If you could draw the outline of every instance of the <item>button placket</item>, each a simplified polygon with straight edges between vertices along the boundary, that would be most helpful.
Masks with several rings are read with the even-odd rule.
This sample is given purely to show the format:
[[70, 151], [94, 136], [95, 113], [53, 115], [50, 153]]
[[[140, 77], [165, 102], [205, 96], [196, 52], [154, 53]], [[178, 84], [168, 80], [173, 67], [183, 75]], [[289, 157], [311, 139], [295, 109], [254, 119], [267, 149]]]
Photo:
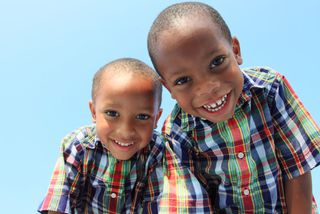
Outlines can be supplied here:
[[112, 192], [110, 196], [111, 196], [111, 198], [115, 199], [117, 196], [117, 194], [113, 192]]
[[243, 159], [245, 155], [244, 154], [243, 152], [239, 152], [237, 155], [237, 156], [239, 159]]
[[248, 196], [250, 193], [249, 189], [245, 188], [243, 191], [243, 194], [246, 196]]

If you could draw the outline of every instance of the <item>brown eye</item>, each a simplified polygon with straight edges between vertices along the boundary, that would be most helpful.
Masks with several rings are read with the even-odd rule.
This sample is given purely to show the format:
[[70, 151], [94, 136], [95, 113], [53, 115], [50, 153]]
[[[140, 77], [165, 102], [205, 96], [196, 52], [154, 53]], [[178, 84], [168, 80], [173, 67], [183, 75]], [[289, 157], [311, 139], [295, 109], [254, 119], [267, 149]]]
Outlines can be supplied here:
[[224, 56], [219, 56], [215, 58], [211, 61], [210, 65], [210, 69], [212, 69], [216, 67], [217, 66], [221, 65], [224, 61], [226, 57]]
[[186, 83], [191, 80], [189, 77], [180, 77], [182, 78], [178, 78], [175, 82], [175, 85], [182, 85]]
[[119, 113], [115, 111], [109, 110], [111, 111], [106, 111], [105, 114], [109, 117], [118, 117], [119, 115]]
[[139, 116], [138, 114], [136, 118], [139, 120], [148, 120], [150, 117], [150, 115], [144, 114], [139, 114]]

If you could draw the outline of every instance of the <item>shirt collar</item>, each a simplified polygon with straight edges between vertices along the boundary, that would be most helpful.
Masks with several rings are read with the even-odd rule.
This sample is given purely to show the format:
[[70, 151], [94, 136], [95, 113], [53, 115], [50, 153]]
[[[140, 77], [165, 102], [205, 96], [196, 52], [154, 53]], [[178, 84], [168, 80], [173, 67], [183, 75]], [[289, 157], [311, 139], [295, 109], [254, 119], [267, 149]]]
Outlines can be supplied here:
[[[178, 121], [178, 123], [182, 129], [182, 130], [188, 132], [198, 127], [196, 126], [203, 126], [204, 122], [206, 124], [213, 124], [212, 122], [189, 114], [182, 110], [180, 106], [176, 104], [172, 112], [172, 124], [177, 124]], [[252, 95], [251, 91], [255, 88], [262, 88], [264, 87], [258, 84], [244, 71], [242, 71], [244, 82], [243, 89], [236, 106], [236, 111], [240, 109], [244, 103], [248, 102], [252, 97]]]

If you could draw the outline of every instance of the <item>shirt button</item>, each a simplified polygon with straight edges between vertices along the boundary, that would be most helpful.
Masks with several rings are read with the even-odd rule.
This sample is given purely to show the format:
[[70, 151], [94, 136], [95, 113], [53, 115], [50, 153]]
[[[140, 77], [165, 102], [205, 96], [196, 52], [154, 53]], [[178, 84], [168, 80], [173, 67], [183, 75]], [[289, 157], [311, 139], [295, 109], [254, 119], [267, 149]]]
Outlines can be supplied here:
[[243, 193], [245, 194], [243, 195], [247, 195], [246, 196], [250, 194], [248, 193], [250, 193], [248, 189], [244, 189]]
[[111, 198], [114, 198], [112, 199], [116, 198], [117, 194], [116, 196], [116, 193], [111, 193]]
[[239, 159], [242, 159], [244, 157], [244, 153], [243, 152], [239, 152], [241, 153], [237, 153], [239, 154], [237, 155]]

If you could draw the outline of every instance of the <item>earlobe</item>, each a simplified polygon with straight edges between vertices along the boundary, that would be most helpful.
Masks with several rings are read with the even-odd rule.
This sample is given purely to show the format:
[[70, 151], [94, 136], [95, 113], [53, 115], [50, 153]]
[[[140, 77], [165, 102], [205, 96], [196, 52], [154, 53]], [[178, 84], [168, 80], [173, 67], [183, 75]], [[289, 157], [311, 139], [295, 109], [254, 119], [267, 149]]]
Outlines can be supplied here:
[[239, 40], [235, 37], [232, 38], [233, 52], [237, 61], [238, 65], [241, 65], [243, 62], [241, 55], [240, 45]]
[[91, 99], [89, 102], [89, 107], [91, 112], [92, 118], [92, 122], [95, 123], [96, 123], [96, 114], [93, 102], [92, 101]]
[[159, 120], [162, 114], [163, 110], [162, 108], [159, 108], [158, 112], [156, 116], [156, 119], [154, 125], [154, 129], [158, 128], [157, 127], [158, 120]]

